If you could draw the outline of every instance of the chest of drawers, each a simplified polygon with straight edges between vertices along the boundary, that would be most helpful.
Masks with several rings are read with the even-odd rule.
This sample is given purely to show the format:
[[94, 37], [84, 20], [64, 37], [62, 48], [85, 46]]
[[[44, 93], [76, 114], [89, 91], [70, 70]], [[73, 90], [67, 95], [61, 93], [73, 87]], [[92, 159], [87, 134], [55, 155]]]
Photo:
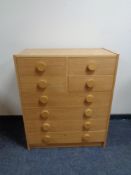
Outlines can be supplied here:
[[118, 56], [119, 55], [105, 49], [27, 49], [14, 55], [14, 59], [16, 70], [22, 107], [25, 131], [28, 148], [39, 147], [52, 147], [75, 146], [105, 146], [108, 129], [112, 99], [115, 80], [118, 61]]

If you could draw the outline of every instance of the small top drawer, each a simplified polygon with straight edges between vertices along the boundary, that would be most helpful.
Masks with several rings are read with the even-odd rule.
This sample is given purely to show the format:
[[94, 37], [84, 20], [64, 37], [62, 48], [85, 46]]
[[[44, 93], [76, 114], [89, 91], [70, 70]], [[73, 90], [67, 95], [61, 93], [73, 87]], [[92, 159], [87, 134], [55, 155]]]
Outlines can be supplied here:
[[63, 76], [61, 75], [65, 76], [66, 74], [66, 59], [64, 58], [18, 58], [20, 57], [16, 58], [16, 63], [18, 68], [19, 74], [19, 75], [26, 76], [40, 76], [44, 75], [53, 76]]
[[113, 75], [115, 70], [116, 63], [116, 59], [115, 58], [117, 57], [99, 57], [101, 58], [93, 57], [89, 58], [89, 57], [87, 58], [83, 57], [81, 58], [69, 58], [69, 75]]

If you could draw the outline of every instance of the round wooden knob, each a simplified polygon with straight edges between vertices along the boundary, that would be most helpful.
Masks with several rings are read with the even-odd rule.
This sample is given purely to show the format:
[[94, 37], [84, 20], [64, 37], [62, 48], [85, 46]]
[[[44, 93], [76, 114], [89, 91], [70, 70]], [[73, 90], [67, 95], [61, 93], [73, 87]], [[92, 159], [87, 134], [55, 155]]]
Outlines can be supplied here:
[[85, 141], [89, 141], [90, 135], [88, 134], [84, 134], [82, 138], [84, 142]]
[[84, 113], [85, 115], [85, 117], [91, 117], [93, 112], [92, 109], [88, 108], [89, 109], [86, 109]]
[[96, 69], [96, 64], [94, 63], [89, 63], [87, 67], [89, 71], [95, 71]]
[[46, 63], [42, 62], [38, 62], [36, 65], [36, 67], [37, 71], [42, 72], [44, 72], [46, 68]]
[[47, 81], [45, 80], [40, 80], [37, 85], [38, 85], [39, 88], [43, 89], [47, 87]]
[[86, 83], [86, 86], [89, 88], [93, 88], [94, 84], [94, 80], [92, 79], [88, 79]]
[[87, 95], [86, 98], [86, 102], [92, 103], [94, 100], [94, 96], [90, 94], [91, 95]]
[[39, 100], [42, 104], [46, 104], [48, 101], [48, 97], [46, 96], [41, 96]]
[[43, 120], [44, 118], [44, 120], [48, 119], [49, 115], [49, 114], [48, 110], [43, 110], [40, 115]]
[[84, 127], [87, 131], [90, 127], [91, 123], [89, 122], [85, 122], [84, 125]]
[[43, 131], [48, 131], [50, 127], [50, 124], [48, 123], [43, 123], [42, 127]]
[[45, 135], [42, 140], [43, 142], [48, 143], [50, 142], [50, 136], [49, 135]]

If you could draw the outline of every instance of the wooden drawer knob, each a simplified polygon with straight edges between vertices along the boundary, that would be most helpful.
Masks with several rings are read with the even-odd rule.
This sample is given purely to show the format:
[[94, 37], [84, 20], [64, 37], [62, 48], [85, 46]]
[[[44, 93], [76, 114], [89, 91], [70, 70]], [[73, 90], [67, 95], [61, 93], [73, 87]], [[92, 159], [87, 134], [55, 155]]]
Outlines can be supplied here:
[[94, 96], [90, 94], [91, 95], [87, 95], [86, 98], [86, 102], [92, 103], [94, 100]]
[[43, 89], [47, 87], [47, 81], [45, 80], [40, 80], [37, 85], [38, 85], [39, 88]]
[[39, 100], [42, 104], [46, 104], [48, 101], [48, 97], [46, 96], [41, 96]]
[[84, 113], [86, 118], [87, 117], [91, 117], [93, 112], [92, 109], [89, 108], [84, 110], [86, 111]]
[[42, 140], [43, 142], [48, 143], [50, 142], [50, 136], [49, 135], [45, 135]]
[[42, 128], [43, 131], [48, 131], [50, 127], [50, 124], [48, 123], [43, 123]]
[[87, 122], [84, 123], [84, 127], [87, 131], [90, 127], [91, 123], [87, 121]]
[[40, 72], [44, 72], [46, 68], [46, 63], [44, 62], [38, 62], [36, 65], [36, 70]]
[[92, 79], [88, 79], [86, 83], [86, 86], [89, 88], [93, 88], [94, 86], [94, 80]]
[[95, 71], [96, 69], [96, 64], [94, 63], [89, 63], [87, 67], [89, 71]]
[[48, 110], [43, 110], [40, 115], [43, 120], [44, 118], [44, 120], [48, 119], [49, 115], [49, 114]]
[[84, 142], [85, 141], [89, 141], [90, 135], [88, 134], [84, 134], [82, 138]]

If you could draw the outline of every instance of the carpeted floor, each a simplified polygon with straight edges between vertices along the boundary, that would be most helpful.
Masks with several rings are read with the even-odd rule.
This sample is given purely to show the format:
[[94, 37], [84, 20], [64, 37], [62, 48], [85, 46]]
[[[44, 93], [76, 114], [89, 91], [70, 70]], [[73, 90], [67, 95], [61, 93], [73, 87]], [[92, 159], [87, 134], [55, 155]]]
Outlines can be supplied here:
[[110, 127], [109, 131], [108, 144], [106, 148], [71, 148], [39, 149], [35, 149], [28, 151], [25, 146], [23, 126], [20, 118], [18, 119], [10, 119], [0, 120], [0, 175], [131, 175], [131, 120], [111, 120]]

